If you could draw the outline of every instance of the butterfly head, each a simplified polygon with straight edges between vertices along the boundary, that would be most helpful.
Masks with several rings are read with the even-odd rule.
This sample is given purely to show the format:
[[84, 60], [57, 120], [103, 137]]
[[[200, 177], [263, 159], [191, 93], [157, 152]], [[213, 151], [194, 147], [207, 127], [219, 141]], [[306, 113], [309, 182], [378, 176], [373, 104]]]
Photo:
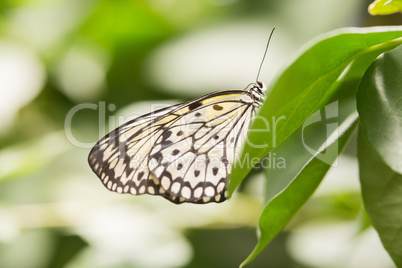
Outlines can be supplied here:
[[260, 81], [257, 81], [254, 86], [255, 87], [259, 88], [262, 92], [264, 94], [266, 94], [267, 89], [264, 83]]
[[250, 89], [250, 92], [257, 103], [260, 104], [263, 99], [264, 101], [267, 92], [267, 88], [263, 82], [260, 81], [256, 81], [258, 82], [253, 83]]

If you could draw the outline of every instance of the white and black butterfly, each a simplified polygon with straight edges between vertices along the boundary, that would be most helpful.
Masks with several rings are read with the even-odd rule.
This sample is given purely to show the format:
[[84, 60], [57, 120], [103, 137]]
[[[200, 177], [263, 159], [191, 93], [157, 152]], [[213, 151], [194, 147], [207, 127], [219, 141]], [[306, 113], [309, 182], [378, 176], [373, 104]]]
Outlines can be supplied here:
[[98, 141], [89, 154], [88, 162], [95, 173], [109, 190], [121, 193], [159, 195], [175, 203], [189, 202], [196, 203], [223, 202], [227, 197], [227, 179], [231, 171], [232, 165], [241, 152], [251, 120], [264, 99], [267, 91], [266, 85], [258, 81], [249, 86], [247, 90], [229, 90], [212, 93], [184, 103], [171, 106], [139, 117], [120, 126]]
[[105, 136], [91, 150], [88, 161], [92, 169], [108, 189], [120, 193], [160, 195], [175, 203], [188, 202], [197, 203], [220, 202], [224, 201], [227, 195], [226, 188], [227, 178], [230, 173], [232, 164], [240, 153], [252, 118], [264, 97], [267, 89], [262, 82], [256, 82], [247, 90], [227, 90], [209, 94], [188, 102], [164, 108], [137, 118], [122, 125]]

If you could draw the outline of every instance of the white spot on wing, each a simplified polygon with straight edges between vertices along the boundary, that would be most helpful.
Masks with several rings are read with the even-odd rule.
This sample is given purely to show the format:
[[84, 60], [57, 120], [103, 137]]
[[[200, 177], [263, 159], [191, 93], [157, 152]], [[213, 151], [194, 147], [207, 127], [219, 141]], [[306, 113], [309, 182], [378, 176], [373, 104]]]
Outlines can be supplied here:
[[153, 195], [154, 193], [155, 195], [155, 191], [154, 187], [150, 186], [148, 188], [148, 193]]
[[191, 197], [191, 192], [190, 188], [186, 187], [183, 187], [181, 191], [181, 194], [183, 198], [188, 199]]
[[145, 192], [145, 187], [146, 186], [142, 185], [139, 190], [139, 194], [144, 194]]
[[162, 176], [161, 185], [163, 188], [163, 189], [168, 190], [170, 186], [171, 183], [169, 178], [165, 176], [163, 178]]
[[215, 191], [213, 187], [209, 186], [210, 187], [205, 188], [205, 195], [211, 197], [215, 195]]
[[179, 182], [175, 182], [175, 184], [174, 182], [171, 188], [171, 191], [176, 194], [179, 192], [181, 184]]
[[196, 198], [200, 198], [203, 192], [203, 188], [201, 187], [199, 187], [195, 189], [194, 192], [194, 197]]
[[225, 189], [225, 184], [226, 183], [222, 182], [218, 184], [217, 188], [217, 192], [220, 193]]

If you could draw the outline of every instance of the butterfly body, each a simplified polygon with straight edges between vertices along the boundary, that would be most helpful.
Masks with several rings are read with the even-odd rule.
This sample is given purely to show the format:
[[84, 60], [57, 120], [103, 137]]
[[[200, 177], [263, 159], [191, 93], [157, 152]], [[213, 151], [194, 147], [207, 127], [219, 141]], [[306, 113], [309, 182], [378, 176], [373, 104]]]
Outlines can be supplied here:
[[88, 160], [91, 168], [109, 190], [120, 193], [160, 195], [175, 203], [189, 202], [196, 203], [223, 202], [227, 196], [227, 179], [245, 141], [248, 128], [255, 113], [265, 97], [267, 89], [262, 82], [256, 82], [247, 90], [228, 90], [211, 93], [188, 102], [167, 107], [139, 117], [120, 126], [98, 141], [89, 154]]

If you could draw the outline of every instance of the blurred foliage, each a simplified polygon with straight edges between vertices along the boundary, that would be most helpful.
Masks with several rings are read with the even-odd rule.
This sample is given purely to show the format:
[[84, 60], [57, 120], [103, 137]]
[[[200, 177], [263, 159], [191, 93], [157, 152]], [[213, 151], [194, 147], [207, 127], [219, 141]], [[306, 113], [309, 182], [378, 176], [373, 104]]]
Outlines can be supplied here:
[[57, 241], [57, 245], [55, 245], [55, 249], [49, 264], [45, 266], [47, 267], [54, 268], [61, 267], [65, 266], [70, 260], [76, 256], [76, 254], [88, 245], [80, 236], [74, 235], [60, 235]]
[[[0, 4], [0, 115], [0, 267], [206, 267], [232, 267], [238, 264], [249, 254], [256, 240], [254, 231], [264, 202], [261, 191], [265, 175], [262, 169], [254, 169], [231, 200], [219, 205], [195, 206], [187, 205], [175, 206], [158, 197], [134, 197], [117, 195], [106, 191], [89, 169], [86, 160], [89, 149], [98, 138], [117, 125], [120, 119], [150, 111], [150, 103], [160, 104], [182, 101], [199, 96], [201, 92], [222, 89], [209, 87], [210, 83], [196, 78], [208, 76], [208, 82], [231, 86], [232, 79], [244, 79], [244, 84], [236, 86], [241, 89], [255, 77], [248, 77], [247, 71], [257, 67], [267, 34], [273, 27], [277, 28], [261, 77], [274, 73], [292, 59], [296, 49], [314, 36], [340, 27], [402, 24], [400, 16], [371, 17], [366, 12], [370, 1], [327, 0], [292, 1], [202, 0], [92, 0], [88, 1], [68, 0], [2, 0]], [[294, 217], [283, 232], [266, 248], [249, 267], [318, 267], [351, 264], [351, 256], [342, 255], [342, 249], [356, 248], [363, 252], [351, 254], [360, 266], [368, 260], [372, 267], [392, 267], [392, 263], [374, 234], [363, 211], [359, 193], [356, 158], [349, 155], [339, 168], [333, 169], [336, 187], [325, 190], [325, 182], [313, 197]], [[325, 229], [327, 219], [347, 225], [348, 232], [341, 233], [346, 242], [337, 244], [330, 254], [311, 247], [321, 258], [320, 263], [306, 251], [308, 247], [294, 247], [296, 240], [305, 233], [313, 240], [314, 234], [308, 228], [317, 222]], [[193, 45], [168, 58], [169, 49], [181, 44]], [[237, 63], [227, 62], [224, 68], [216, 68], [224, 55], [229, 54]], [[161, 68], [169, 79], [156, 79]], [[169, 90], [177, 84], [186, 89], [181, 92]], [[178, 65], [181, 59], [189, 59], [190, 64], [183, 66]], [[253, 68], [248, 66], [250, 51], [257, 56], [251, 59]], [[349, 175], [345, 181], [340, 173], [344, 168]], [[85, 107], [71, 116], [70, 112], [77, 107]], [[323, 237], [332, 230], [319, 235], [321, 240], [332, 239]], [[250, 47], [249, 43], [262, 48], [257, 51]], [[355, 80], [349, 83], [351, 89], [357, 84]], [[228, 74], [233, 66], [237, 67], [236, 72]], [[169, 75], [174, 69], [180, 76]], [[196, 41], [185, 44], [186, 38]], [[359, 65], [369, 66], [361, 59]]]

